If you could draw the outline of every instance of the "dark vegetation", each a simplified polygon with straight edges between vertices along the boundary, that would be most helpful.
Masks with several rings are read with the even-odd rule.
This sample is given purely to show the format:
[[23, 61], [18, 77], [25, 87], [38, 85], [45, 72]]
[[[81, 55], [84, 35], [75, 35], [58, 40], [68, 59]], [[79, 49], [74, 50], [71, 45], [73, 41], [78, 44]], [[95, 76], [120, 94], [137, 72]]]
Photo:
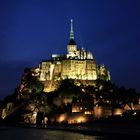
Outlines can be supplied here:
[[[28, 103], [35, 103], [37, 109], [41, 107], [45, 108], [44, 115], [51, 117], [60, 113], [69, 112], [71, 111], [71, 104], [64, 105], [63, 107], [59, 107], [54, 104], [53, 103], [53, 99], [56, 97], [72, 98], [73, 102], [74, 102], [78, 99], [82, 99], [83, 104], [84, 102], [88, 102], [91, 109], [97, 104], [100, 105], [110, 105], [112, 108], [112, 113], [114, 108], [119, 107], [123, 107], [127, 104], [129, 106], [131, 110], [133, 110], [132, 105], [134, 104], [138, 104], [140, 94], [139, 94], [132, 88], [127, 89], [124, 87], [119, 87], [110, 81], [106, 81], [98, 79], [99, 80], [95, 81], [96, 85], [95, 87], [91, 86], [85, 86], [81, 85], [79, 86], [75, 85], [75, 84], [74, 80], [68, 79], [62, 80], [60, 85], [58, 89], [55, 91], [47, 94], [43, 92], [43, 84], [39, 81], [38, 80], [36, 76], [33, 76], [33, 73], [31, 69], [26, 68], [22, 79], [21, 81], [21, 85], [24, 85], [22, 89], [21, 90], [20, 86], [16, 88], [13, 94], [6, 96], [4, 100], [0, 102], [0, 108], [3, 108], [10, 102], [14, 103], [14, 107], [12, 107], [16, 110], [14, 112], [7, 116], [7, 120], [12, 120], [14, 117], [14, 121], [19, 121], [20, 116], [26, 112], [25, 109]], [[38, 113], [37, 118], [41, 118], [42, 114], [42, 112]], [[94, 97], [97, 101], [96, 103], [92, 102]], [[38, 124], [40, 120], [37, 119]]]

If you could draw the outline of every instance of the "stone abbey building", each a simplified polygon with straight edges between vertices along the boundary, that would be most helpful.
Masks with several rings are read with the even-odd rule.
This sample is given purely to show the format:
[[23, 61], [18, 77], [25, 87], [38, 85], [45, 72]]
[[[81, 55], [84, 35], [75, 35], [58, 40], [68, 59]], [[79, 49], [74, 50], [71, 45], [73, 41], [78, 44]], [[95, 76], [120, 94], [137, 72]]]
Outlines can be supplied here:
[[91, 52], [87, 50], [82, 48], [78, 48], [74, 38], [73, 24], [73, 20], [71, 19], [70, 39], [68, 44], [67, 47], [67, 54], [63, 55], [59, 55], [53, 54], [51, 60], [44, 60], [40, 63], [39, 68], [39, 80], [43, 82], [45, 86], [45, 91], [48, 92], [54, 90], [53, 88], [55, 88], [55, 83], [57, 83], [57, 81], [65, 79], [73, 79], [79, 81], [80, 81], [83, 83], [91, 83], [96, 80], [98, 79], [102, 79], [107, 81], [110, 80], [110, 76], [109, 72], [105, 67], [104, 65], [98, 66], [100, 65], [97, 65], [96, 61]]

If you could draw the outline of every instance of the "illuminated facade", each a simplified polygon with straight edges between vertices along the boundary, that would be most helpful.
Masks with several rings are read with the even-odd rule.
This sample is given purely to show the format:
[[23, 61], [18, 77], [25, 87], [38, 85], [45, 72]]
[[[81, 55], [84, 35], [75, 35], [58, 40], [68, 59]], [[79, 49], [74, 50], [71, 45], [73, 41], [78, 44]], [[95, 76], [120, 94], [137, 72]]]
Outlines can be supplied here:
[[[67, 78], [70, 79], [74, 79], [86, 81], [92, 81], [99, 79], [103, 79], [107, 81], [110, 80], [110, 76], [109, 72], [105, 67], [104, 65], [98, 66], [91, 52], [84, 49], [78, 49], [78, 48], [74, 39], [73, 22], [73, 20], [71, 20], [71, 21], [70, 40], [67, 46], [67, 54], [65, 55], [57, 55], [53, 54], [51, 60], [43, 60], [40, 64], [39, 69], [40, 67], [40, 73], [39, 80], [48, 85], [52, 84], [51, 83], [50, 81], [55, 81], [62, 80]], [[49, 84], [48, 83], [49, 80]]]

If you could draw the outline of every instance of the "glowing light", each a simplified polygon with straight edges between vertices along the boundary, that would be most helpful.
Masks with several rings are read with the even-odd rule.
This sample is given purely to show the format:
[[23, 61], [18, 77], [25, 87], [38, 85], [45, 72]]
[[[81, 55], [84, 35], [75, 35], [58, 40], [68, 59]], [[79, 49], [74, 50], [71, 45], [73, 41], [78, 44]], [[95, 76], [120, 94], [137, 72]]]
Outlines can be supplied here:
[[75, 116], [77, 117], [73, 117], [69, 119], [68, 120], [68, 124], [78, 124], [76, 123], [80, 124], [78, 123], [83, 123], [87, 122], [87, 118], [86, 120], [85, 116]]
[[133, 115], [136, 115], [137, 113], [138, 112], [134, 112]]
[[122, 115], [123, 111], [124, 110], [117, 108], [119, 109], [115, 109], [114, 114], [115, 115]]
[[45, 124], [47, 124], [48, 120], [47, 116], [46, 118], [45, 116], [43, 122]]
[[85, 118], [82, 116], [81, 116], [76, 119], [77, 121], [77, 123], [83, 123], [87, 121], [86, 118]]
[[85, 111], [84, 114], [93, 114], [93, 112], [91, 111]]
[[109, 103], [109, 100], [105, 101], [108, 103]]
[[66, 121], [66, 119], [67, 115], [65, 114], [63, 114], [59, 116], [57, 120], [59, 123], [64, 122], [62, 121]]

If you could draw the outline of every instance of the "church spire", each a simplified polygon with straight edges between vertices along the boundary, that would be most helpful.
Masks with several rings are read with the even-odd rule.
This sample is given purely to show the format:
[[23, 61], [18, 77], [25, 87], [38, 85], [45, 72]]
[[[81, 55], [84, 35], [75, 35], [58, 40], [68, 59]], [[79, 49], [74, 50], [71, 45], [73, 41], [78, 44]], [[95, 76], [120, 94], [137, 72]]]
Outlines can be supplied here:
[[71, 26], [70, 35], [70, 39], [74, 39], [74, 35], [73, 26], [73, 19], [69, 20], [71, 21]]
[[70, 20], [71, 22], [70, 34], [70, 38], [69, 45], [76, 45], [75, 40], [74, 42], [74, 37], [73, 24], [73, 19]]

